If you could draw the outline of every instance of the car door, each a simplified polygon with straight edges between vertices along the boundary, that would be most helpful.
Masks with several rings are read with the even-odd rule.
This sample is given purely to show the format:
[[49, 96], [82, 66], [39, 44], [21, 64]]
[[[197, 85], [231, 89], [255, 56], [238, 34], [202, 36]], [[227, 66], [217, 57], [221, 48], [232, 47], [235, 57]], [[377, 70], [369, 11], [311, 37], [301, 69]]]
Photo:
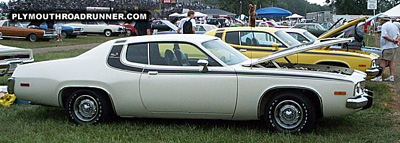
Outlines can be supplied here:
[[1, 25], [0, 30], [1, 33], [2, 31], [2, 35], [5, 36], [10, 36], [11, 33], [9, 28], [8, 25], [8, 21], [6, 21], [2, 24], [4, 25]]
[[[190, 114], [217, 114], [226, 115], [229, 119], [233, 114], [235, 109], [237, 97], [237, 79], [235, 71], [233, 68], [222, 66], [212, 58], [203, 52], [200, 48], [195, 45], [187, 43], [164, 43], [152, 43], [148, 44], [149, 48], [149, 65], [145, 67], [144, 71], [140, 79], [140, 92], [143, 103], [146, 109], [151, 112], [175, 113]], [[202, 67], [197, 65], [198, 59], [206, 59], [209, 63], [208, 72], [201, 72]]]

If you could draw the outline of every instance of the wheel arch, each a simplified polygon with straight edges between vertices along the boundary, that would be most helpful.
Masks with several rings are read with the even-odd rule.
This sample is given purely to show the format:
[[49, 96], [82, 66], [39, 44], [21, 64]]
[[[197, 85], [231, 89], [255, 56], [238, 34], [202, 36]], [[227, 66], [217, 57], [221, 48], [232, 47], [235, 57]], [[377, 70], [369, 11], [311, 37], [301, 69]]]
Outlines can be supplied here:
[[316, 108], [317, 119], [318, 118], [322, 118], [323, 116], [323, 107], [322, 98], [320, 94], [315, 90], [311, 88], [307, 87], [289, 86], [276, 86], [278, 87], [273, 87], [268, 89], [264, 92], [259, 100], [258, 107], [258, 113], [257, 117], [260, 119], [264, 114], [265, 107], [267, 103], [271, 98], [277, 95], [275, 94], [283, 91], [299, 91], [303, 93], [305, 93], [306, 97], [307, 98], [313, 103]]
[[351, 67], [349, 64], [343, 61], [333, 60], [322, 60], [324, 61], [319, 61], [314, 64], [318, 64], [327, 65], [335, 66], [339, 66], [349, 68]]
[[105, 89], [101, 87], [93, 86], [65, 86], [60, 89], [58, 93], [58, 99], [60, 107], [65, 108], [65, 103], [68, 97], [68, 95], [70, 95], [75, 91], [79, 90], [84, 89], [92, 90], [104, 93], [109, 101], [111, 105], [112, 109], [112, 110], [115, 114], [116, 112], [112, 96], [111, 96], [110, 92]]

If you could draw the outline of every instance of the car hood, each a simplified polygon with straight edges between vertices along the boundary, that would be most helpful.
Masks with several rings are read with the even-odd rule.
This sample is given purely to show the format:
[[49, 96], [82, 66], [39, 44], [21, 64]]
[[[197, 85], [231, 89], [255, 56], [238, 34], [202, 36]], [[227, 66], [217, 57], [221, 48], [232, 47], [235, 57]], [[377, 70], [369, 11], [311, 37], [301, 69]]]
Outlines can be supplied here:
[[170, 22], [166, 20], [161, 20], [161, 22], [165, 24], [173, 30], [175, 31], [179, 30], [177, 29], [179, 28]]
[[270, 61], [281, 58], [291, 55], [307, 51], [323, 47], [325, 47], [338, 44], [351, 42], [352, 40], [353, 42], [354, 38], [338, 38], [336, 39], [325, 39], [316, 41], [312, 44], [306, 45], [307, 46], [302, 46], [302, 45], [290, 48], [289, 48], [275, 52], [270, 55], [266, 57], [260, 58], [251, 62], [250, 64], [253, 65], [255, 65]]
[[337, 28], [330, 30], [327, 32], [326, 32], [317, 38], [321, 39], [326, 38], [331, 38], [339, 33], [343, 32], [343, 31], [352, 26], [359, 25], [359, 26], [371, 21], [375, 19], [381, 15], [382, 14], [379, 14], [369, 18], [367, 17], [361, 17], [356, 19], [350, 20], [352, 21], [347, 22], [341, 26]]

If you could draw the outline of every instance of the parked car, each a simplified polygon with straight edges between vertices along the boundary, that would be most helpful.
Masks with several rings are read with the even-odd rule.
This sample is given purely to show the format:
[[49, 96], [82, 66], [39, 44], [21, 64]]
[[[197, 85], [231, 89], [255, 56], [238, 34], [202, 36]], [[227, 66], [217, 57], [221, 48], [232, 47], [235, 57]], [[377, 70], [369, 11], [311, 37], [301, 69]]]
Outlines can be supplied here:
[[[75, 38], [79, 35], [83, 33], [83, 29], [82, 27], [72, 26], [68, 26], [62, 25], [61, 37], [64, 39], [65, 38]], [[51, 27], [49, 28], [47, 24], [46, 23], [42, 23], [40, 26], [40, 29], [53, 29], [55, 28]]]
[[17, 66], [20, 64], [30, 63], [34, 61], [32, 51], [31, 49], [25, 49], [13, 47], [8, 46], [0, 45], [0, 76], [9, 75], [11, 75]]
[[[153, 33], [154, 35], [171, 34], [177, 34], [178, 27], [173, 24], [170, 22], [166, 20], [158, 20], [157, 23], [164, 23], [162, 24], [157, 24], [159, 25], [163, 25], [163, 28], [164, 29], [168, 29], [164, 27], [165, 26], [166, 26], [171, 30], [167, 31], [160, 31], [156, 28], [158, 27], [153, 27]], [[197, 24], [195, 30], [195, 34], [203, 34], [207, 31], [202, 31], [205, 30], [216, 29], [215, 26], [206, 24]]]
[[327, 29], [331, 28], [332, 25], [333, 27], [333, 24], [329, 22], [325, 22], [321, 24], [320, 24], [323, 28]]
[[215, 25], [216, 26], [220, 28], [224, 26], [225, 24], [225, 20], [227, 19], [223, 18], [208, 18], [207, 20], [207, 24]]
[[136, 34], [136, 30], [133, 25], [134, 24], [128, 23], [130, 22], [116, 21], [108, 21], [107, 24], [114, 25], [124, 26], [126, 31], [126, 35], [129, 36], [135, 36]]
[[318, 37], [319, 36], [328, 31], [319, 24], [317, 23], [298, 23], [292, 28], [299, 28], [304, 29], [308, 31], [314, 35]]
[[56, 33], [55, 31], [50, 29], [46, 30], [36, 28], [32, 28], [22, 27], [22, 26], [18, 21], [0, 20], [0, 32], [2, 32], [3, 36], [3, 38], [17, 38], [26, 39], [32, 42], [38, 41], [39, 40], [48, 41], [53, 38], [56, 37]]
[[[205, 34], [219, 37], [226, 42], [250, 58], [258, 58], [270, 55], [271, 54], [276, 51], [282, 50], [297, 46], [302, 44], [287, 33], [283, 29], [271, 28], [262, 28], [258, 27], [254, 28], [244, 27], [242, 28], [228, 28], [213, 30], [206, 33]], [[379, 74], [379, 68], [376, 64], [379, 57], [378, 55], [369, 53], [365, 54], [361, 53], [349, 52], [337, 50], [331, 50], [327, 49], [317, 49], [292, 55], [287, 57], [292, 63], [307, 64], [311, 64], [330, 65], [351, 68], [365, 72], [369, 75], [369, 78], [373, 77]], [[286, 59], [282, 58], [277, 61], [286, 62]]]
[[300, 42], [307, 43], [314, 42], [318, 40], [318, 38], [306, 30], [302, 29], [294, 28], [288, 28], [284, 29], [281, 29], [286, 32], [294, 38]]
[[107, 24], [103, 21], [76, 21], [72, 22], [69, 22], [63, 25], [66, 26], [72, 26], [81, 27], [84, 29], [83, 34], [103, 34], [107, 37], [113, 36], [117, 36], [121, 34], [125, 33], [125, 27], [116, 25], [109, 25]]
[[154, 20], [152, 23], [152, 30], [153, 32], [156, 28], [158, 32], [159, 31], [177, 31], [178, 27], [177, 29], [177, 26], [176, 26], [169, 21], [167, 20]]
[[211, 30], [215, 29], [219, 29], [214, 25], [206, 24], [196, 24], [196, 28], [194, 29], [196, 29], [196, 33], [199, 32], [204, 32], [204, 33]]
[[8, 81], [8, 92], [35, 104], [61, 107], [66, 109], [70, 120], [78, 124], [98, 124], [109, 120], [113, 114], [124, 117], [178, 118], [238, 120], [260, 120], [266, 123], [271, 129], [286, 132], [298, 132], [311, 130], [317, 118], [349, 114], [360, 110], [369, 108], [372, 104], [372, 94], [363, 88], [366, 74], [359, 71], [340, 67], [307, 65], [290, 66], [275, 62], [276, 59], [317, 48], [334, 44], [349, 42], [352, 39], [343, 39], [321, 42], [311, 45], [289, 49], [275, 53], [267, 57], [251, 60], [217, 38], [204, 35], [158, 35], [123, 38], [109, 41], [75, 58], [47, 61], [19, 66]]

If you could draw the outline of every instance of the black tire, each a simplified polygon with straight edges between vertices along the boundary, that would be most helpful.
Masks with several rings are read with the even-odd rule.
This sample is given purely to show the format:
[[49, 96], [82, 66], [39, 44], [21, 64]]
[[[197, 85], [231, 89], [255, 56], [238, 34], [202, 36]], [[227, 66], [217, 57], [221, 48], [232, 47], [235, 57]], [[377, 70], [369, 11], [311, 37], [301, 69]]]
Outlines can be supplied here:
[[64, 39], [68, 37], [68, 35], [66, 31], [62, 31], [61, 34], [61, 39]]
[[70, 38], [77, 38], [78, 35], [70, 35]]
[[273, 131], [285, 132], [289, 133], [306, 132], [310, 132], [314, 125], [316, 118], [316, 111], [314, 106], [311, 101], [302, 94], [303, 93], [291, 91], [289, 92], [281, 92], [277, 94], [268, 101], [265, 107], [265, 112], [263, 117], [265, 122], [269, 128]]
[[69, 97], [68, 98], [66, 103], [67, 105], [67, 110], [69, 115], [69, 119], [75, 123], [78, 124], [86, 124], [93, 125], [107, 122], [111, 118], [113, 114], [111, 106], [111, 104], [107, 98], [105, 97], [107, 96], [95, 91], [89, 90], [79, 90], [75, 92]]
[[34, 42], [38, 41], [38, 36], [36, 34], [32, 33], [33, 34], [29, 34], [27, 37], [28, 40], [32, 42]]
[[104, 33], [105, 36], [108, 37], [112, 36], [113, 34], [111, 30], [105, 30]]
[[132, 31], [128, 29], [126, 32], [126, 36], [132, 36]]

